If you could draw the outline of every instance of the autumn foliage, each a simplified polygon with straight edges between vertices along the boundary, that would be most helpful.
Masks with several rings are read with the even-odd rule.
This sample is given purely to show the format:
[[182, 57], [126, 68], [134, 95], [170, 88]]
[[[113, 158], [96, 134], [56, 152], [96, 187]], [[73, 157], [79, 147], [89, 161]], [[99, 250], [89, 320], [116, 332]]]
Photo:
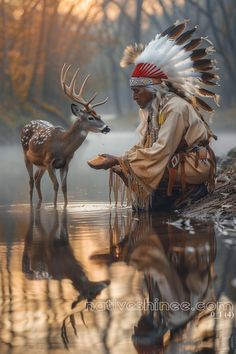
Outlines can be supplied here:
[[0, 126], [3, 121], [10, 123], [12, 118], [11, 111], [17, 109], [34, 117], [37, 106], [63, 119], [67, 106], [59, 82], [60, 71], [64, 62], [79, 66], [84, 74], [92, 73], [89, 90], [98, 92], [110, 97], [106, 108], [119, 116], [133, 110], [132, 102], [128, 83], [129, 69], [124, 70], [120, 68], [119, 63], [125, 45], [135, 42], [141, 42], [146, 43], [159, 32], [178, 19], [190, 18], [192, 25], [199, 24], [199, 35], [210, 37], [216, 46], [223, 88], [219, 90], [228, 106], [235, 103], [236, 68], [234, 64], [236, 52], [235, 36], [236, 22], [235, 0], [79, 0], [0, 0], [0, 101], [1, 105], [0, 114]]

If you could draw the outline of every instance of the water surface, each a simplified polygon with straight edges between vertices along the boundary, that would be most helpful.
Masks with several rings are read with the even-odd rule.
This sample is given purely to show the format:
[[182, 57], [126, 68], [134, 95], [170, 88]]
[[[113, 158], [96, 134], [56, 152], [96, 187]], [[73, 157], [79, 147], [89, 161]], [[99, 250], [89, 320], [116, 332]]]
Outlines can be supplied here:
[[[0, 285], [0, 353], [22, 353], [28, 350], [32, 353], [67, 353], [67, 345], [72, 353], [116, 353], [120, 351], [127, 353], [151, 352], [164, 347], [165, 353], [187, 353], [196, 352], [200, 348], [213, 348], [217, 352], [224, 347], [227, 353], [233, 329], [233, 306], [235, 299], [234, 285], [235, 277], [235, 263], [232, 251], [235, 247], [235, 243], [228, 248], [229, 236], [224, 241], [214, 225], [195, 224], [188, 221], [178, 220], [177, 216], [155, 215], [134, 215], [130, 209], [124, 208], [115, 209], [104, 203], [83, 204], [71, 203], [65, 212], [60, 204], [57, 211], [48, 203], [39, 210], [32, 209], [26, 204], [11, 205], [0, 209], [0, 220], [1, 224], [0, 237], [1, 276]], [[213, 307], [218, 303], [227, 304], [219, 309]], [[165, 304], [163, 308], [155, 307], [159, 303]], [[86, 306], [87, 300], [90, 304], [90, 309]], [[199, 303], [201, 308], [197, 309]]]

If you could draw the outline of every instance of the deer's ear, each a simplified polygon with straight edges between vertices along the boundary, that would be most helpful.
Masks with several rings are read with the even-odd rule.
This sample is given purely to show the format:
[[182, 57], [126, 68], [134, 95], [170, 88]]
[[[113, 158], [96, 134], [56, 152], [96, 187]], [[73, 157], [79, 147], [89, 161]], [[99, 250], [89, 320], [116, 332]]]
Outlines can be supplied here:
[[80, 110], [78, 106], [79, 105], [73, 104], [71, 104], [71, 108], [72, 112], [75, 116], [79, 116], [80, 112]]

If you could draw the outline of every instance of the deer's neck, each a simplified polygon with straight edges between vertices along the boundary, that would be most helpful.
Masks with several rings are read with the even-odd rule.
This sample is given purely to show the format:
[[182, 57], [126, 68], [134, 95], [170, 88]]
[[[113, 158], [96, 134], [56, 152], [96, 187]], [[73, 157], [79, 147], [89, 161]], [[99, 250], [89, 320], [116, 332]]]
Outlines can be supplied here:
[[70, 152], [72, 153], [76, 151], [86, 138], [88, 134], [88, 131], [84, 129], [83, 125], [81, 123], [80, 126], [77, 122], [69, 128], [64, 134], [63, 141], [64, 139], [64, 144], [66, 152]]

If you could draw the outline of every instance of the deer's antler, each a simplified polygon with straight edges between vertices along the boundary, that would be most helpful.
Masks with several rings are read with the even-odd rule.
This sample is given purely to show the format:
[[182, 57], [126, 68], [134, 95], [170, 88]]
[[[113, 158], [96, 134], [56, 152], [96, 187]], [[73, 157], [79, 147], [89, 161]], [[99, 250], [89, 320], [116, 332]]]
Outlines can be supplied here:
[[61, 81], [61, 86], [66, 95], [76, 102], [84, 106], [86, 111], [90, 111], [95, 107], [102, 105], [106, 103], [108, 99], [108, 97], [104, 100], [93, 105], [91, 103], [95, 98], [98, 94], [96, 92], [87, 102], [82, 96], [83, 90], [86, 83], [90, 75], [87, 75], [87, 76], [83, 82], [80, 89], [78, 95], [75, 91], [76, 80], [79, 72], [79, 67], [76, 71], [73, 76], [69, 85], [65, 84], [67, 74], [69, 70], [71, 67], [71, 65], [64, 64], [62, 68], [61, 73], [60, 79]]

